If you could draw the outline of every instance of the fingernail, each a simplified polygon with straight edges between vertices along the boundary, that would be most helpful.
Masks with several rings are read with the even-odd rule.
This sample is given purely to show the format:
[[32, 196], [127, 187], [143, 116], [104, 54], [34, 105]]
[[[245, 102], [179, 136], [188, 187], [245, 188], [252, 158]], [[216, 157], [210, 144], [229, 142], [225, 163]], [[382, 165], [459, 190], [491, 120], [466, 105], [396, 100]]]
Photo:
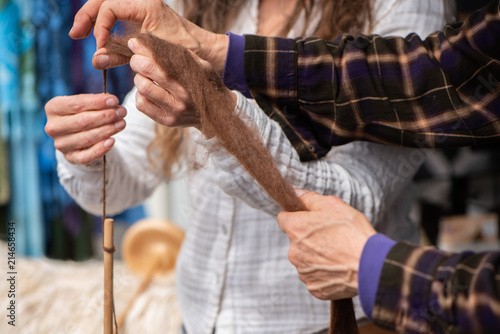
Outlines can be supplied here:
[[99, 69], [100, 68], [105, 68], [110, 65], [110, 60], [109, 56], [105, 55], [97, 55], [96, 58], [96, 63]]
[[133, 50], [136, 46], [137, 45], [136, 40], [135, 38], [131, 38], [133, 39], [129, 39], [128, 43], [128, 47], [133, 51]]
[[72, 27], [69, 32], [68, 34], [69, 36], [72, 32], [74, 28]]
[[113, 97], [114, 98], [108, 98], [106, 101], [106, 105], [110, 107], [116, 106], [118, 104], [118, 100], [117, 99]]
[[114, 139], [109, 139], [104, 142], [104, 146], [107, 148], [111, 147], [114, 143]]
[[119, 121], [114, 124], [116, 128], [117, 129], [121, 130], [121, 129], [125, 128], [125, 121], [123, 120], [121, 120]]
[[125, 108], [124, 107], [120, 107], [116, 109], [116, 115], [120, 118], [122, 118], [126, 116], [127, 112]]

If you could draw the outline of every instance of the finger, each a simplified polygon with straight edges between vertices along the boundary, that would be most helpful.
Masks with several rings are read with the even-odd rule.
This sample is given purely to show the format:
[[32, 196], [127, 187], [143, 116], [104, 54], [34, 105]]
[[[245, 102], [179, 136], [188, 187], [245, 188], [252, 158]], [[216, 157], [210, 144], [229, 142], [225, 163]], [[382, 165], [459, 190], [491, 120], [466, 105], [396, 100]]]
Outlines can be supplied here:
[[305, 233], [312, 231], [311, 226], [313, 226], [317, 220], [316, 213], [306, 211], [286, 212], [284, 211], [278, 214], [277, 220], [279, 228], [285, 233], [286, 233], [291, 241], [299, 240], [304, 237]]
[[160, 84], [166, 84], [165, 73], [151, 57], [139, 55], [134, 54], [130, 60], [130, 66], [133, 71], [142, 75]]
[[[134, 55], [130, 61], [131, 68], [141, 76], [147, 78], [155, 86], [161, 89], [154, 89], [154, 87], [149, 85], [145, 82], [140, 82], [145, 85], [144, 89], [152, 89], [151, 93], [156, 92], [162, 94], [162, 89], [167, 91], [179, 101], [187, 101], [189, 98], [189, 93], [180, 83], [168, 77], [166, 73], [158, 65], [152, 58], [140, 55]], [[160, 96], [150, 96], [155, 99], [153, 102], [159, 102]], [[146, 95], [146, 91], [140, 93]]]
[[148, 57], [153, 57], [153, 55], [152, 51], [137, 40], [137, 38], [131, 38], [128, 42], [128, 46], [133, 53], [136, 54]]
[[282, 232], [286, 233], [287, 229], [287, 220], [288, 222], [287, 216], [288, 212], [284, 211], [283, 211], [279, 213], [277, 217], [277, 222], [279, 227]]
[[105, 48], [99, 48], [94, 54], [92, 60], [92, 64], [96, 69], [100, 70], [107, 69], [123, 65], [128, 63], [129, 61], [127, 57], [115, 54], [109, 54]]
[[109, 138], [124, 129], [126, 125], [124, 119], [116, 123], [120, 125], [105, 125], [98, 128], [71, 134], [54, 139], [54, 144], [55, 148], [65, 154], [75, 151], [83, 150]]
[[[170, 89], [166, 90], [140, 74], [137, 74], [134, 78], [134, 83], [137, 88], [139, 94], [141, 95], [160, 107], [164, 108], [176, 115], [184, 112], [187, 113], [187, 108], [186, 103], [188, 94], [185, 90], [180, 94], [171, 93]], [[182, 86], [181, 88], [177, 88], [177, 90], [182, 90]], [[186, 119], [188, 115], [184, 114]]]
[[156, 122], [164, 125], [170, 127], [176, 127], [184, 125], [179, 123], [179, 118], [172, 113], [170, 113], [160, 107], [137, 92], [136, 95], [136, 105], [137, 109], [152, 119]]
[[107, 124], [113, 124], [119, 129], [122, 124], [121, 120], [126, 116], [126, 109], [120, 106], [116, 108], [96, 111], [83, 112], [68, 116], [55, 118], [46, 124], [45, 130], [48, 135], [53, 138], [65, 135], [89, 130], [100, 127]]
[[97, 143], [88, 148], [77, 151], [73, 151], [65, 155], [65, 157], [70, 163], [80, 165], [87, 165], [95, 161], [100, 158], [108, 152], [113, 146], [115, 141], [112, 137], [105, 140]]
[[102, 4], [105, 0], [88, 0], [82, 7], [75, 16], [73, 26], [69, 32], [69, 36], [74, 39], [79, 39], [88, 37], [94, 26], [94, 23], [100, 8]]
[[138, 23], [142, 23], [146, 16], [146, 4], [139, 5], [135, 2], [126, 2], [114, 0], [107, 0], [102, 5], [97, 14], [94, 30], [94, 36], [95, 36], [98, 49], [104, 46], [107, 39], [111, 34], [111, 31], [118, 20], [123, 21], [128, 21]]
[[278, 214], [277, 219], [278, 225], [279, 227], [283, 232], [288, 234], [291, 227], [293, 226], [298, 219], [299, 221], [304, 218], [302, 216], [303, 212], [291, 212], [283, 211]]
[[52, 99], [45, 105], [45, 109], [48, 116], [53, 114], [62, 115], [67, 115], [79, 113], [83, 111], [94, 110], [108, 109], [111, 107], [116, 107], [118, 104], [118, 99], [116, 96], [109, 94], [80, 94], [82, 95], [63, 96], [59, 96]]

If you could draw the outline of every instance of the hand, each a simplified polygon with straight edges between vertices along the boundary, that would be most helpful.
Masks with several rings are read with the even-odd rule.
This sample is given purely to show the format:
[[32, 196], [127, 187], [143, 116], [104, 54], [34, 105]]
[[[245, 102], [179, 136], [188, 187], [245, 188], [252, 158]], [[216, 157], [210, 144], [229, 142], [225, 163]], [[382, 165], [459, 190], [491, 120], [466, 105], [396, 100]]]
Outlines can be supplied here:
[[106, 154], [114, 145], [114, 139], [110, 137], [125, 128], [125, 123], [123, 119], [126, 114], [125, 108], [118, 105], [118, 98], [109, 94], [83, 94], [85, 95], [63, 96], [55, 97], [48, 102], [45, 107], [47, 122], [45, 129], [46, 133], [54, 139], [55, 148], [63, 153], [66, 158], [70, 163], [83, 165], [91, 163]]
[[176, 14], [172, 9], [161, 0], [131, 0], [127, 1], [117, 0], [88, 0], [75, 16], [73, 27], [69, 34], [74, 39], [84, 38], [88, 36], [93, 28], [97, 44], [97, 50], [93, 58], [93, 65], [98, 69], [105, 69], [123, 64], [123, 59], [108, 56], [104, 47], [106, 40], [110, 35], [114, 24], [119, 20], [128, 21], [137, 25], [142, 30], [146, 30], [158, 37], [175, 44], [182, 45], [212, 64], [218, 73], [222, 73], [228, 46], [228, 36], [221, 34], [214, 34], [203, 29]]
[[176, 81], [167, 76], [154, 59], [151, 51], [140, 43], [137, 39], [130, 39], [128, 43], [129, 47], [135, 54], [130, 60], [130, 67], [137, 73], [134, 78], [134, 83], [137, 89], [136, 98], [136, 108], [151, 118], [156, 122], [167, 126], [174, 127], [192, 126], [199, 129], [201, 125], [199, 117], [189, 95], [188, 91]]
[[[135, 53], [130, 60], [130, 66], [137, 73], [134, 79], [134, 83], [137, 88], [136, 101], [136, 105], [138, 109], [158, 123], [171, 127], [181, 127], [192, 126], [201, 130], [201, 123], [199, 114], [187, 88], [168, 76], [155, 60], [151, 51], [134, 38], [129, 40], [128, 46]], [[208, 71], [212, 71], [210, 64], [198, 58], [198, 62], [203, 69]], [[226, 89], [227, 93], [236, 105], [236, 96]], [[205, 133], [208, 138], [212, 136], [209, 134]], [[192, 55], [197, 59], [196, 55]]]
[[291, 212], [281, 212], [278, 216], [278, 223], [281, 229], [290, 237], [289, 261], [296, 266], [300, 278], [305, 284], [310, 293], [317, 298], [325, 300], [334, 300], [353, 297], [357, 294], [357, 277], [362, 250], [369, 237], [376, 233], [365, 216], [335, 196], [323, 196], [313, 192], [304, 192], [300, 197], [309, 211]]

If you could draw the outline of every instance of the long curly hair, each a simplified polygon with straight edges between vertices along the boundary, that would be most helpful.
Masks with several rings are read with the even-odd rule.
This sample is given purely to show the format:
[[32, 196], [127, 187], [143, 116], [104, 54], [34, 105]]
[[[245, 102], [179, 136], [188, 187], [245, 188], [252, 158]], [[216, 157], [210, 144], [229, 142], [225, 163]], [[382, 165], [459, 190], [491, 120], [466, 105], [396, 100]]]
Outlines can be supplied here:
[[[372, 24], [372, 15], [371, 0], [297, 0], [293, 12], [280, 32], [279, 37], [286, 37], [296, 23], [302, 13], [304, 13], [304, 26], [301, 35], [305, 36], [306, 32], [309, 28], [313, 19], [311, 16], [313, 8], [321, 8], [319, 21], [314, 29], [312, 36], [327, 40], [332, 40], [342, 33], [358, 34], [362, 31], [370, 33]], [[207, 30], [219, 33], [224, 33], [230, 29], [245, 4], [245, 0], [184, 0], [183, 5], [183, 16], [191, 21]], [[157, 124], [155, 137], [148, 147], [148, 156], [153, 165], [162, 171], [165, 176], [171, 178], [175, 175], [175, 171], [187, 150], [188, 129], [180, 128], [171, 128]]]

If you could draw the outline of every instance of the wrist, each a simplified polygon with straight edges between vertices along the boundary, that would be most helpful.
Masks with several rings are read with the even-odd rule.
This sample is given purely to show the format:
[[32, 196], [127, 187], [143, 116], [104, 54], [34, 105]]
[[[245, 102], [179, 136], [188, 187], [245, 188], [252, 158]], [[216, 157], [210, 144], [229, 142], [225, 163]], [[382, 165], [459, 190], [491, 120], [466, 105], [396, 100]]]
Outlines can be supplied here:
[[209, 32], [204, 30], [203, 33], [204, 36], [200, 36], [197, 38], [200, 44], [200, 49], [198, 55], [203, 59], [209, 62], [213, 67], [219, 76], [222, 76], [225, 64], [229, 43], [229, 36], [222, 34], [217, 34]]
[[374, 307], [377, 289], [379, 284], [380, 277], [385, 259], [390, 250], [396, 243], [396, 241], [394, 241], [382, 234], [374, 234], [368, 239], [363, 248], [359, 264], [358, 279], [358, 292], [363, 310], [369, 319], [371, 319], [372, 312]]

